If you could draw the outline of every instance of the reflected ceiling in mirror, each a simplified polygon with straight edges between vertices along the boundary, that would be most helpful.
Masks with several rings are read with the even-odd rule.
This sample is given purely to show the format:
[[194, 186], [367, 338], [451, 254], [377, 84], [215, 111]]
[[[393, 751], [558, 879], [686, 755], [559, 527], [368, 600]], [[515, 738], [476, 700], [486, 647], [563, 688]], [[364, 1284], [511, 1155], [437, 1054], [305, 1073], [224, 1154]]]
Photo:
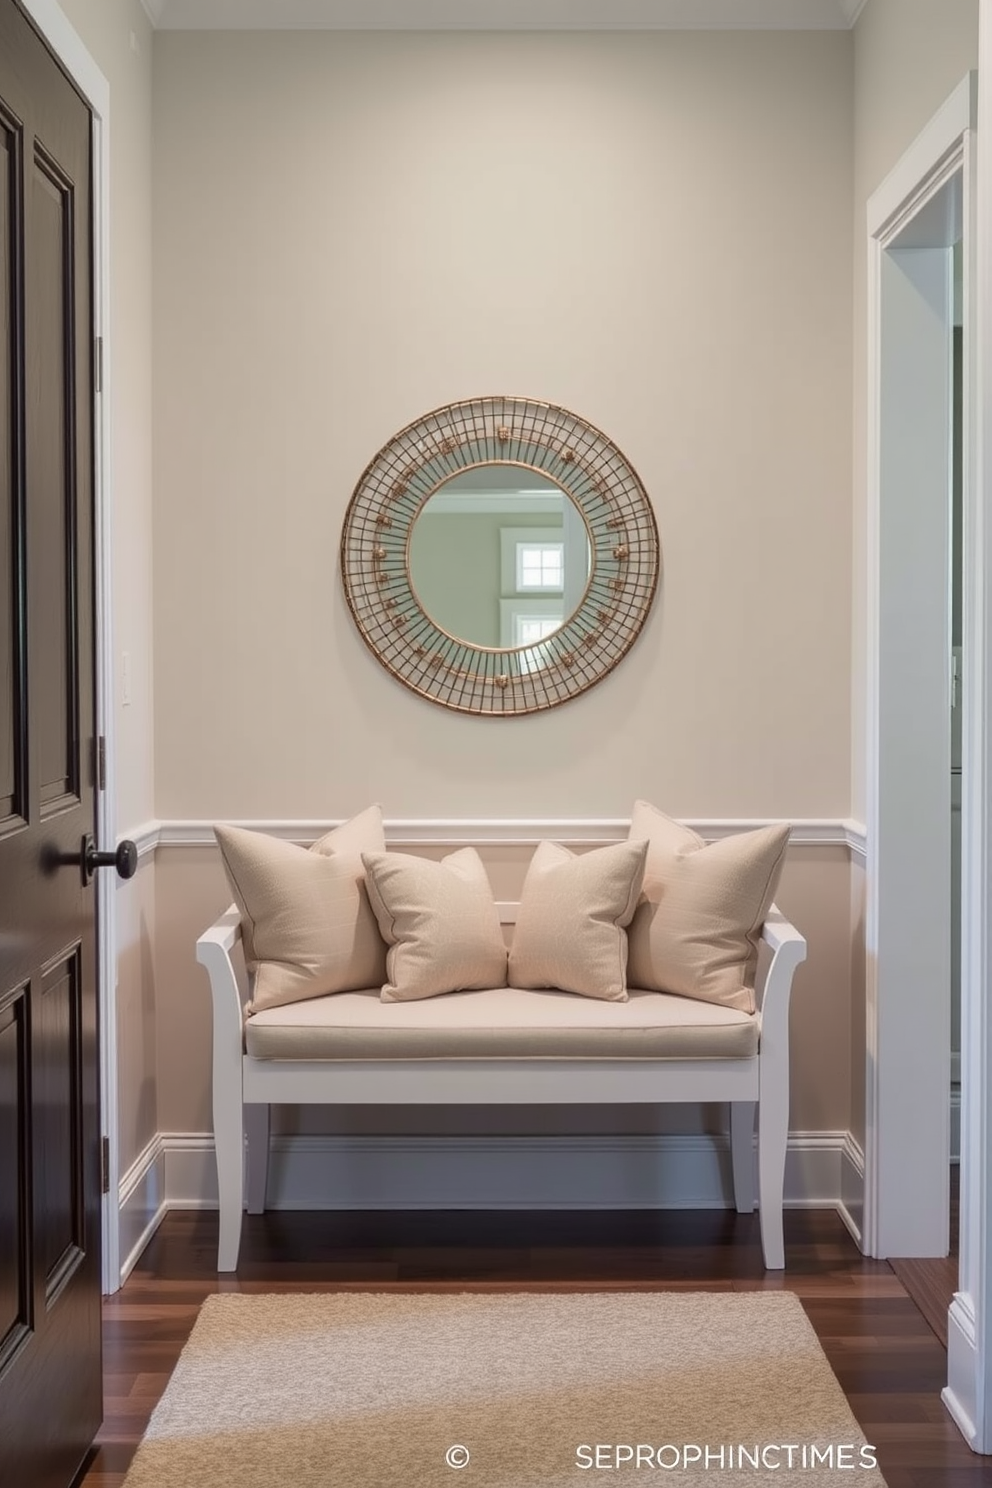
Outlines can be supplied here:
[[[492, 649], [534, 648], [553, 634], [578, 610], [585, 594], [591, 571], [591, 544], [583, 516], [571, 498], [539, 469], [505, 462], [475, 466], [443, 481], [424, 503], [410, 529], [408, 558], [411, 588], [424, 611], [445, 634], [476, 647]], [[538, 656], [517, 658], [517, 667], [538, 660]]]
[[[655, 596], [660, 564], [658, 533], [651, 505], [636, 473], [612, 441], [584, 419], [557, 406], [528, 399], [487, 397], [446, 405], [408, 425], [377, 453], [360, 478], [346, 512], [341, 541], [341, 566], [345, 597], [362, 639], [389, 673], [421, 696], [461, 712], [508, 717], [550, 708], [582, 693], [608, 674], [639, 636]], [[486, 550], [486, 582], [474, 568], [476, 550]]]

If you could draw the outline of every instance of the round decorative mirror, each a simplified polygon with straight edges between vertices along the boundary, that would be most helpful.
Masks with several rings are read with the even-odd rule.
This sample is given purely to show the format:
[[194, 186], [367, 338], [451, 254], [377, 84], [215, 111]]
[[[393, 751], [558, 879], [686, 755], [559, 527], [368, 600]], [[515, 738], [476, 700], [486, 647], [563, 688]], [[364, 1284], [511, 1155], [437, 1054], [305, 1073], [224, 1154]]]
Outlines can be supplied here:
[[507, 717], [551, 707], [581, 693], [608, 673], [634, 642], [650, 609], [658, 579], [659, 543], [653, 512], [636, 473], [608, 438], [576, 415], [554, 406], [526, 399], [480, 398], [438, 409], [398, 433], [364, 471], [347, 509], [340, 557], [346, 597], [362, 637], [390, 672], [423, 697], [462, 711]]

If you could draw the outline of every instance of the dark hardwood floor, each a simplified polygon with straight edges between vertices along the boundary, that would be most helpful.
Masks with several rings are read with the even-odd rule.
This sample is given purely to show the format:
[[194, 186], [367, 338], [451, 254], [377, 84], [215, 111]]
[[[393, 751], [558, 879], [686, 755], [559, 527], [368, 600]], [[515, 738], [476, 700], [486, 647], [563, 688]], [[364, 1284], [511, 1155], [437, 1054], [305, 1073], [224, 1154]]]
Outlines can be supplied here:
[[928, 1322], [945, 1349], [947, 1345], [947, 1312], [958, 1285], [959, 1223], [959, 1198], [960, 1180], [958, 1164], [954, 1163], [950, 1171], [949, 1254], [946, 1258], [926, 1259], [898, 1259], [891, 1262], [893, 1270]]
[[118, 1488], [205, 1297], [215, 1291], [419, 1290], [788, 1289], [799, 1295], [868, 1441], [875, 1445], [888, 1488], [992, 1488], [992, 1460], [974, 1456], [966, 1446], [938, 1398], [946, 1377], [946, 1353], [887, 1262], [865, 1261], [836, 1214], [826, 1211], [789, 1211], [786, 1215], [787, 1271], [766, 1275], [762, 1266], [756, 1217], [726, 1211], [585, 1213], [274, 1213], [246, 1219], [240, 1270], [233, 1278], [216, 1276], [216, 1215], [174, 1212], [168, 1216], [121, 1292], [105, 1302], [105, 1423], [81, 1488]]

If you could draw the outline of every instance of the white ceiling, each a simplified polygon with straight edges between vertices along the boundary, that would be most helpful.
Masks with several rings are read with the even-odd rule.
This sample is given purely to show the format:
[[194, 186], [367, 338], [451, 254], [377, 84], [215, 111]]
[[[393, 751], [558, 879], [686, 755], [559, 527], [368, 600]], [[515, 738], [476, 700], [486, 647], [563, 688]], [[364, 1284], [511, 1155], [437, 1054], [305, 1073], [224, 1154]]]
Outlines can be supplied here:
[[157, 29], [252, 30], [324, 29], [361, 30], [595, 30], [772, 29], [831, 30], [850, 28], [867, 0], [141, 0]]

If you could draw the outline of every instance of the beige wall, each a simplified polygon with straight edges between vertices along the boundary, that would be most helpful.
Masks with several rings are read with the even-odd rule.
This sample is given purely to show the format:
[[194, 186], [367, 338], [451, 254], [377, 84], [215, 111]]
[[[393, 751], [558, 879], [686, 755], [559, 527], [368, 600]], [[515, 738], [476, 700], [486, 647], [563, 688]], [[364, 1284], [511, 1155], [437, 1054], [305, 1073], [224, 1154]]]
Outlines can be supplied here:
[[[119, 829], [124, 832], [155, 816], [152, 679], [152, 112], [152, 29], [139, 0], [60, 0], [62, 8], [111, 86], [110, 241], [111, 298], [110, 302], [111, 456], [115, 670], [115, 720], [117, 751], [116, 805]], [[130, 655], [131, 704], [122, 706], [122, 653]]]
[[[846, 846], [795, 846], [791, 848], [776, 902], [808, 938], [809, 958], [795, 975], [791, 1023], [792, 1099], [790, 1121], [792, 1131], [833, 1132], [848, 1130], [850, 1105], [850, 953], [848, 936], [850, 871]], [[195, 962], [195, 939], [231, 901], [218, 854], [208, 847], [160, 848], [156, 871], [157, 977], [162, 1007], [169, 1010], [160, 1027], [158, 1049], [158, 1112], [163, 1132], [205, 1132], [211, 1130], [210, 1097], [211, 1022], [207, 973]], [[726, 1107], [509, 1109], [417, 1108], [282, 1110], [276, 1118], [278, 1130], [297, 1132], [381, 1133], [587, 1133], [719, 1130], [725, 1125]], [[518, 899], [530, 849], [488, 847], [482, 850], [497, 898]]]
[[[378, 798], [389, 816], [625, 815], [639, 793], [681, 816], [846, 816], [849, 808], [852, 37], [850, 33], [464, 34], [158, 33], [154, 51], [156, 814], [171, 817], [341, 817]], [[582, 698], [545, 715], [505, 723], [454, 716], [407, 693], [371, 660], [349, 621], [336, 568], [345, 505], [367, 460], [401, 425], [444, 401], [495, 391], [533, 394], [573, 408], [612, 435], [642, 475], [657, 512], [665, 563], [664, 586], [643, 638], [611, 678]]]
[[[117, 707], [120, 827], [155, 816], [339, 817], [377, 797], [391, 816], [624, 815], [638, 793], [683, 816], [846, 816], [849, 810], [852, 37], [843, 34], [387, 35], [151, 35], [138, 0], [65, 0], [64, 8], [112, 84], [113, 316], [116, 654], [131, 651], [133, 703]], [[410, 696], [372, 663], [346, 617], [335, 560], [342, 516], [355, 481], [374, 450], [420, 411], [469, 393], [524, 392], [570, 405], [614, 436], [642, 475], [658, 514], [666, 573], [647, 632], [612, 679], [562, 710], [505, 725], [453, 716]], [[228, 895], [211, 851], [164, 849], [120, 895], [122, 1167], [155, 1132], [208, 1129], [208, 996], [192, 943]], [[843, 850], [793, 849], [780, 899], [810, 938], [810, 961], [796, 979], [793, 1126], [797, 1130], [842, 1130], [850, 1112], [849, 874]], [[541, 1129], [604, 1130], [604, 1112], [543, 1114]], [[479, 1113], [480, 1130], [532, 1130], [532, 1116]], [[154, 530], [151, 497], [151, 369], [155, 380]], [[493, 864], [508, 896], [522, 863]], [[283, 1113], [286, 1127], [344, 1118]], [[410, 1130], [409, 1118], [382, 1114], [381, 1130]], [[618, 1112], [618, 1127], [637, 1130], [646, 1113]], [[444, 1112], [416, 1118], [447, 1130]]]
[[868, 0], [855, 28], [855, 140], [858, 189], [869, 195], [880, 183], [966, 73], [978, 65], [978, 0]]
[[161, 1036], [160, 1023], [167, 1024], [156, 1008], [155, 958], [157, 942], [155, 887], [157, 865], [152, 857], [143, 857], [136, 876], [129, 884], [118, 886], [118, 1091], [120, 1147], [119, 1163], [122, 1176], [161, 1128], [158, 1092], [158, 1046]]
[[[152, 431], [151, 368], [152, 178], [151, 136], [152, 30], [139, 0], [61, 0], [62, 8], [110, 85], [110, 339], [108, 364], [111, 398], [111, 514], [113, 537], [113, 620], [117, 676], [114, 700], [116, 743], [116, 812], [119, 831], [126, 832], [154, 816], [152, 653]], [[152, 971], [154, 928], [153, 866], [147, 862], [133, 883], [118, 887], [118, 997], [120, 1164], [124, 1171], [158, 1129], [155, 1096], [155, 1013]], [[131, 658], [131, 704], [121, 702], [120, 659], [126, 650]]]

